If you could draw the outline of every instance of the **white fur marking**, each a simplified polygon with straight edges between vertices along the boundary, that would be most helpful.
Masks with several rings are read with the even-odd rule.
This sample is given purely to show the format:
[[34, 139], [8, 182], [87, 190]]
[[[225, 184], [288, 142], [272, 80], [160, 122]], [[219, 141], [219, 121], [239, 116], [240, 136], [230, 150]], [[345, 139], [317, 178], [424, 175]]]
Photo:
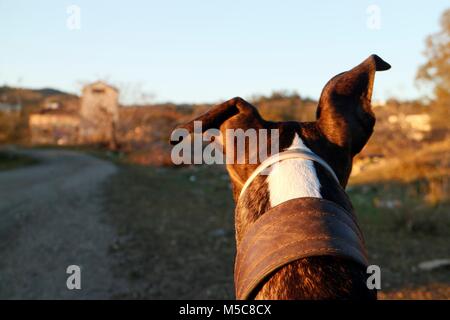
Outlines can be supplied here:
[[[313, 163], [311, 160], [301, 159], [287, 159], [273, 165], [267, 179], [269, 190], [271, 207], [273, 207], [281, 203], [295, 198], [304, 197], [309, 197], [322, 198], [320, 192], [321, 186]], [[296, 133], [291, 146], [287, 149], [302, 148], [312, 151], [308, 148], [307, 148]]]

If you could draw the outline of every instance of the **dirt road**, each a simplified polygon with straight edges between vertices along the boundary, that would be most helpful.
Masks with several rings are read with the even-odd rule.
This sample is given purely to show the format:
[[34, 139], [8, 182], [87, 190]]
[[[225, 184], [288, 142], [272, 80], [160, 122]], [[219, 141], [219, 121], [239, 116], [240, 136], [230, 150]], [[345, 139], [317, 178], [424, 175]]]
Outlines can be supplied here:
[[[24, 154], [40, 159], [40, 164], [13, 170], [0, 172], [0, 299], [87, 299], [94, 298], [107, 299], [123, 291], [126, 286], [113, 277], [111, 269], [115, 262], [108, 252], [116, 237], [114, 228], [107, 224], [107, 215], [102, 208], [102, 182], [116, 171], [116, 167], [109, 162], [84, 154], [63, 150], [21, 150]], [[68, 290], [66, 286], [67, 275], [66, 268], [70, 265], [77, 265], [81, 267], [81, 290]]]

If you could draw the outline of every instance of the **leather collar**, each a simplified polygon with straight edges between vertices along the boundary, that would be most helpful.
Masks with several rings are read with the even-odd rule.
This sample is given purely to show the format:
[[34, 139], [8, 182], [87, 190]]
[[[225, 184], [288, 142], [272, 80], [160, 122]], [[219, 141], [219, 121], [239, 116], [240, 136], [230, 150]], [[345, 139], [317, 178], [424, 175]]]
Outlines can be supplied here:
[[298, 259], [315, 256], [337, 256], [350, 259], [363, 266], [367, 267], [368, 263], [364, 240], [353, 213], [348, 211], [331, 201], [320, 198], [297, 198], [282, 203], [272, 208], [261, 216], [258, 220], [249, 227], [238, 247], [235, 264], [235, 286], [237, 299], [249, 299], [253, 297], [255, 288], [266, 281], [269, 276], [278, 269]]

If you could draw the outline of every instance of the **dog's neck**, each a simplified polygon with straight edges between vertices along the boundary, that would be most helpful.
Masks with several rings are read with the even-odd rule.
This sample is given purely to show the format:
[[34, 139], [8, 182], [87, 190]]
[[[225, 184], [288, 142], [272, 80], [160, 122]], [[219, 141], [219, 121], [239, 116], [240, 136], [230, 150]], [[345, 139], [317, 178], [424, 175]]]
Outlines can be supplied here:
[[[326, 199], [334, 202], [351, 211], [351, 204], [347, 196], [343, 190], [326, 171], [321, 165], [311, 160], [301, 159], [288, 159], [277, 163], [270, 167], [268, 174], [258, 176], [251, 184], [248, 189], [237, 202], [235, 218], [236, 220], [236, 239], [238, 244], [248, 226], [270, 209], [282, 203], [292, 199], [305, 197], [320, 198]], [[300, 148], [313, 152], [305, 143], [298, 133], [294, 133], [288, 146], [281, 151]]]
[[[303, 197], [307, 197], [322, 198], [320, 191], [321, 187], [313, 161], [302, 159], [289, 159], [278, 163], [277, 163], [272, 166], [267, 177], [267, 181], [270, 206], [272, 207], [292, 199]], [[303, 142], [296, 132], [292, 142], [287, 150], [299, 148], [311, 151]]]

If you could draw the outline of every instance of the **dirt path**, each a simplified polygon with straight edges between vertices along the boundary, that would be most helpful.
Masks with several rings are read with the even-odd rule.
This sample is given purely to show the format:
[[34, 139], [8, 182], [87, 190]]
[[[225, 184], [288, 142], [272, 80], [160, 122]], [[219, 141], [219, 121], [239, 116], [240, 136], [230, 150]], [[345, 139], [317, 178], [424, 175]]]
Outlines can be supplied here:
[[[115, 230], [106, 223], [107, 215], [102, 209], [101, 187], [106, 178], [116, 172], [116, 167], [110, 163], [84, 154], [62, 150], [29, 150], [20, 152], [37, 158], [42, 162], [37, 165], [8, 171], [0, 172], [0, 299], [72, 299], [109, 298], [123, 291], [126, 286], [113, 278], [111, 269], [115, 262], [107, 252], [116, 239]], [[81, 269], [81, 290], [68, 290], [66, 286], [66, 267], [73, 264], [79, 265]]]

